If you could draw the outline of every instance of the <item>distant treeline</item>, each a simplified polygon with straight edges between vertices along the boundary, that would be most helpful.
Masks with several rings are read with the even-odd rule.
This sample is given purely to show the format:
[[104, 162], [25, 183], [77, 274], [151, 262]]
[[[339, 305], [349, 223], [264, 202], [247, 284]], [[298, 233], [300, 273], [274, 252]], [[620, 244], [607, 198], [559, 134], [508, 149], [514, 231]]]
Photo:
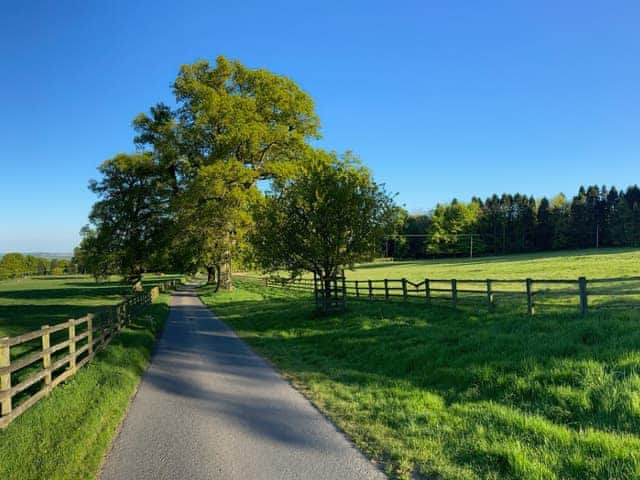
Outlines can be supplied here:
[[5, 278], [21, 277], [28, 275], [57, 275], [69, 273], [77, 273], [78, 270], [75, 262], [65, 259], [51, 259], [29, 255], [25, 255], [18, 253], [7, 253], [0, 258], [0, 279]]
[[418, 215], [409, 215], [402, 231], [404, 239], [392, 241], [388, 252], [390, 256], [418, 258], [428, 256], [469, 255], [473, 234], [473, 254], [502, 254], [564, 249], [572, 249], [602, 247], [640, 247], [640, 188], [635, 184], [623, 191], [603, 186], [580, 187], [578, 193], [570, 200], [561, 193], [550, 200], [546, 198], [537, 200], [530, 196], [519, 194], [494, 195], [484, 200], [474, 197], [469, 204], [455, 200], [448, 204], [439, 204], [430, 214]]

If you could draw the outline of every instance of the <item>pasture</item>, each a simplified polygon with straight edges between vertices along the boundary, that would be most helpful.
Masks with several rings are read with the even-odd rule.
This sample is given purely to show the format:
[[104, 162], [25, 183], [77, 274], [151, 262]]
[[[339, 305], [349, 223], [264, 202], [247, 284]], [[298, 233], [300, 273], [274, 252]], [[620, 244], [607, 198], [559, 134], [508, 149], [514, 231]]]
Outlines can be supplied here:
[[354, 270], [345, 270], [345, 276], [351, 280], [395, 278], [406, 278], [417, 283], [426, 277], [437, 278], [475, 279], [498, 278], [510, 279], [515, 278], [538, 278], [549, 279], [585, 277], [590, 278], [640, 276], [640, 249], [590, 249], [582, 250], [488, 257], [409, 261], [379, 262], [358, 265]]
[[[96, 283], [92, 277], [85, 275], [64, 275], [62, 276], [44, 276], [0, 281], [0, 337], [17, 335], [37, 329], [46, 324], [52, 325], [73, 318], [79, 318], [102, 307], [115, 304], [122, 300], [123, 296], [131, 293], [131, 287], [115, 277]], [[156, 281], [169, 280], [173, 276], [159, 276], [147, 275], [142, 282], [152, 286]]]
[[[581, 318], [577, 311], [542, 313], [530, 318], [522, 309], [501, 308], [490, 314], [483, 309], [465, 307], [455, 310], [441, 304], [367, 302], [350, 299], [347, 313], [318, 318], [309, 293], [269, 288], [247, 279], [238, 281], [236, 291], [213, 293], [209, 287], [201, 288], [202, 299], [260, 353], [267, 357], [370, 456], [384, 463], [387, 473], [399, 478], [485, 479], [569, 479], [602, 478], [631, 479], [640, 476], [640, 314], [636, 310], [594, 311]], [[470, 278], [539, 276], [544, 278], [636, 276], [640, 251], [608, 250], [461, 260], [379, 263], [364, 265], [346, 275], [352, 279], [407, 277], [416, 281], [427, 276]]]

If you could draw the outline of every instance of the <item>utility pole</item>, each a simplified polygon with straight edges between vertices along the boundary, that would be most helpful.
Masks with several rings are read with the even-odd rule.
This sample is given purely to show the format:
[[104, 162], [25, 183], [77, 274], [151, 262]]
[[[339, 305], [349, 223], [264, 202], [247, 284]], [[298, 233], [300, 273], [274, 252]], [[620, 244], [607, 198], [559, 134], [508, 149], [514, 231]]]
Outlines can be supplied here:
[[470, 237], [470, 258], [473, 258], [473, 242], [474, 234], [471, 234]]

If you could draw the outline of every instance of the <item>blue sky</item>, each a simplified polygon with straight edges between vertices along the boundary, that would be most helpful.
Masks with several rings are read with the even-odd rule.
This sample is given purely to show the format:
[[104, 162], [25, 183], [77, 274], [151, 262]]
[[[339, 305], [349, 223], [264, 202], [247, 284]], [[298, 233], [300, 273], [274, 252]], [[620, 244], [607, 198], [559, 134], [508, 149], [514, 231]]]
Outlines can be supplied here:
[[320, 145], [337, 150], [353, 149], [409, 210], [428, 210], [440, 201], [508, 191], [543, 196], [562, 191], [572, 195], [580, 184], [627, 185], [640, 182], [640, 2], [634, 1], [535, 1], [320, 2], [306, 7], [305, 2], [117, 1], [2, 2], [0, 9], [0, 99], [0, 251], [72, 251], [94, 199], [86, 186], [100, 162], [116, 153], [133, 150], [131, 118], [158, 101], [172, 102], [170, 86], [181, 64], [221, 54], [292, 77], [315, 99], [324, 137]]

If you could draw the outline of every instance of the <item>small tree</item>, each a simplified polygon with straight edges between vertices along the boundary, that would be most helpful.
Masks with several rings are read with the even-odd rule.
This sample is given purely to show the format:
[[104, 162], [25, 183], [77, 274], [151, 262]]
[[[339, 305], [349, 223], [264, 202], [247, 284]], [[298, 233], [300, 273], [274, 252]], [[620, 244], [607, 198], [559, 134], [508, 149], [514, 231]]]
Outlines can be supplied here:
[[97, 231], [85, 226], [81, 231], [82, 240], [79, 247], [74, 250], [74, 260], [81, 272], [92, 274], [97, 283], [100, 279], [108, 278], [109, 274], [118, 272], [114, 254], [110, 248], [108, 239], [103, 235], [99, 237]]
[[444, 205], [437, 205], [431, 216], [431, 220], [427, 229], [427, 234], [429, 239], [426, 245], [426, 252], [438, 255], [444, 254], [453, 255], [461, 253], [467, 250], [467, 246], [459, 235], [473, 233], [475, 229], [474, 227], [480, 214], [480, 206], [477, 201], [473, 201], [468, 204], [457, 201], [455, 198], [450, 204]]
[[6, 253], [0, 260], [0, 276], [6, 276], [11, 277], [18, 276], [22, 275], [26, 273], [27, 266], [25, 258], [22, 254], [18, 253]]
[[255, 210], [255, 227], [250, 237], [257, 263], [270, 272], [284, 268], [295, 274], [304, 271], [312, 272], [318, 276], [324, 286], [324, 295], [330, 295], [332, 279], [336, 277], [342, 269], [371, 258], [385, 235], [391, 233], [398, 225], [400, 210], [382, 187], [374, 182], [370, 171], [349, 153], [339, 158], [335, 154], [318, 150], [309, 152], [309, 157], [293, 180], [276, 182], [272, 191]]
[[50, 260], [46, 258], [38, 257], [37, 260], [37, 264], [36, 273], [39, 275], [43, 275], [47, 274], [50, 269]]

